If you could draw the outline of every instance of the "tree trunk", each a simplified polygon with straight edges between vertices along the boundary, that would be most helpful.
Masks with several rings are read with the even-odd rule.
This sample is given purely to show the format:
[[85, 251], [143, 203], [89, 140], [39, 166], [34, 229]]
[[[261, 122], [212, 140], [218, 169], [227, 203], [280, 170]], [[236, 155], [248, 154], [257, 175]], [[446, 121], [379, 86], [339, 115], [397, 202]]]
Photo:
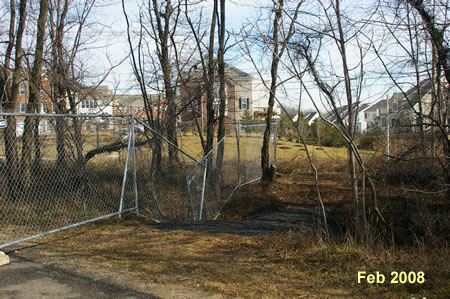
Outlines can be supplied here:
[[[28, 113], [32, 113], [39, 112], [40, 104], [40, 99], [41, 79], [43, 60], [43, 53], [45, 37], [45, 32], [48, 9], [48, 0], [40, 0], [40, 11], [37, 26], [37, 37], [36, 48], [34, 58], [34, 64], [32, 69], [31, 78], [29, 82], [29, 96], [27, 110]], [[31, 155], [33, 143], [33, 133], [37, 134], [34, 139], [35, 152], [39, 153], [40, 157], [40, 151], [39, 142], [36, 143], [36, 140], [39, 140], [39, 120], [34, 117], [27, 116], [25, 120], [23, 137], [22, 138], [22, 172], [25, 189], [29, 187], [31, 178], [31, 171], [32, 159]], [[35, 165], [39, 165], [39, 160], [35, 159]]]
[[[20, 179], [18, 166], [19, 160], [17, 148], [16, 131], [16, 122], [15, 117], [7, 117], [7, 126], [5, 130], [5, 154], [8, 166], [7, 169], [8, 185], [9, 195], [12, 200], [16, 199], [22, 188], [22, 183]], [[11, 92], [9, 100], [5, 107], [7, 112], [15, 112], [17, 100], [19, 92], [19, 85], [23, 78], [22, 60], [23, 56], [22, 42], [27, 14], [26, 8], [27, 0], [21, 0], [19, 4], [19, 22], [16, 36], [15, 51], [15, 60], [14, 71], [12, 75], [12, 81]], [[14, 23], [9, 25], [14, 28]], [[10, 8], [14, 8], [13, 3]]]
[[206, 141], [206, 145], [204, 151], [205, 155], [210, 152], [213, 146], [214, 140], [214, 125], [215, 121], [214, 100], [214, 91], [215, 69], [214, 48], [215, 34], [215, 30], [217, 19], [217, 13], [218, 1], [214, 0], [214, 3], [210, 28], [210, 35], [208, 51], [208, 64], [207, 75], [206, 88], [207, 98], [206, 109], [207, 114]]
[[272, 39], [274, 44], [273, 49], [271, 71], [271, 82], [269, 98], [267, 111], [265, 120], [266, 124], [263, 141], [263, 145], [261, 151], [261, 157], [262, 179], [264, 181], [269, 182], [273, 180], [273, 172], [271, 171], [269, 147], [270, 143], [271, 128], [273, 109], [275, 101], [275, 94], [277, 86], [277, 76], [279, 60], [280, 59], [278, 51], [278, 42], [279, 20], [280, 20], [283, 8], [283, 0], [279, 0], [278, 7], [275, 7], [276, 11], [273, 26], [273, 35]]
[[[225, 0], [220, 0], [220, 16], [219, 39], [218, 62], [218, 70], [220, 86], [219, 87], [220, 104], [219, 105], [218, 128], [218, 136], [217, 138], [219, 142], [224, 136], [225, 134], [225, 123], [226, 101], [228, 101], [226, 93], [225, 70], [224, 56], [225, 46]], [[218, 183], [221, 181], [222, 166], [223, 162], [224, 150], [224, 143], [220, 143], [218, 149], [216, 167], [216, 179]]]

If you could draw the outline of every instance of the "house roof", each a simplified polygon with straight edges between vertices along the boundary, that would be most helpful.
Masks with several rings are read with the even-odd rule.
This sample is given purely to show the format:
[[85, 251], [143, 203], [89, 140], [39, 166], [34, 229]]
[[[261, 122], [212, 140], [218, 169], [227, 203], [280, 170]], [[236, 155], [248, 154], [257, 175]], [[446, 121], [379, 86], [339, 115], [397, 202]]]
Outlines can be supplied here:
[[387, 107], [387, 101], [388, 100], [384, 99], [373, 104], [365, 110], [368, 112], [376, 112], [378, 108], [379, 109], [383, 109]]
[[108, 86], [102, 85], [98, 85], [100, 86], [87, 86], [83, 87], [80, 91], [80, 98], [85, 99], [91, 99], [100, 100], [106, 98], [112, 98], [113, 94], [112, 93], [109, 89]]
[[[317, 112], [318, 111], [310, 111], [312, 112], [307, 112], [305, 115], [305, 119], [308, 123], [313, 119], [319, 115]], [[298, 119], [298, 114], [296, 114], [292, 120], [295, 121], [299, 120]]]
[[143, 107], [144, 105], [144, 101], [142, 95], [117, 95], [116, 98], [116, 102], [118, 105], [125, 106], [130, 106]]
[[[419, 84], [413, 87], [407, 91], [405, 92], [406, 96], [402, 93], [398, 93], [401, 98], [406, 99], [408, 100], [411, 105], [414, 105], [419, 102], [419, 100], [431, 90], [432, 86], [432, 81], [430, 77], [429, 79], [422, 80]], [[409, 106], [408, 102], [404, 103]], [[396, 95], [395, 93], [394, 96]]]
[[[253, 76], [246, 72], [240, 69], [229, 64], [225, 63], [225, 75], [227, 80], [236, 80], [241, 78], [248, 79], [253, 79]], [[201, 66], [195, 65], [197, 66], [192, 67], [193, 71], [189, 72], [183, 72], [182, 74], [183, 78], [188, 79], [188, 78], [194, 81], [202, 80], [203, 78], [203, 74]]]
[[[345, 106], [338, 107], [336, 111], [332, 111], [327, 114], [323, 117], [329, 121], [333, 122], [337, 120], [336, 114], [337, 114], [343, 119], [344, 119], [348, 116], [349, 108], [348, 110], [348, 105], [343, 105]], [[352, 110], [353, 112], [357, 110], [360, 112], [370, 107], [370, 106], [371, 105], [366, 103], [357, 105], [357, 103], [353, 103], [352, 106]]]
[[227, 75], [227, 71], [230, 72], [234, 72], [240, 76], [245, 77], [250, 79], [254, 77], [250, 75], [250, 74], [244, 71], [226, 63], [225, 64], [225, 72]]
[[[142, 96], [142, 95], [116, 95], [115, 99], [117, 104], [123, 106], [145, 107], [144, 100]], [[149, 99], [151, 100], [155, 100], [159, 99], [159, 95], [157, 94], [152, 94], [154, 95], [149, 95]]]
[[314, 112], [310, 112], [305, 115], [305, 120], [309, 122], [310, 121], [316, 116], [318, 115], [317, 111], [312, 111]]

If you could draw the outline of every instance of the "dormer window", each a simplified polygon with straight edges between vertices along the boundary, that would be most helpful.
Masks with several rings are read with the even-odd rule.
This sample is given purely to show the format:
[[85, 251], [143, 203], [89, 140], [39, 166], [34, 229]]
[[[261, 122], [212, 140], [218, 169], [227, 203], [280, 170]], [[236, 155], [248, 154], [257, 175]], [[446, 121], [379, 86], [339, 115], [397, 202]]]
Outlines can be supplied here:
[[26, 93], [27, 88], [25, 84], [20, 84], [19, 87], [19, 94], [21, 95], [25, 95]]

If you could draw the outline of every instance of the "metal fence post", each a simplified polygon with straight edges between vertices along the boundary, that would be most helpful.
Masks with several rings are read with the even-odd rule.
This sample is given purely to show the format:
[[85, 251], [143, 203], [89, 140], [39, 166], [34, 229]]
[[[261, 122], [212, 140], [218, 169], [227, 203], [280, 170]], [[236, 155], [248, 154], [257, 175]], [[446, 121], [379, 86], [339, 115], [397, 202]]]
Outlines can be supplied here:
[[[123, 210], [123, 204], [125, 191], [125, 187], [127, 179], [128, 166], [130, 150], [132, 141], [132, 136], [134, 129], [133, 127], [132, 129], [133, 120], [132, 118], [131, 122], [129, 134], [127, 149], [127, 153], [125, 163], [124, 170], [124, 174], [122, 184], [121, 195], [120, 199], [119, 212], [121, 213]], [[119, 214], [119, 218], [120, 216], [122, 214]]]
[[241, 124], [239, 120], [236, 127], [235, 125], [236, 133], [237, 143], [238, 165], [238, 187], [240, 186], [241, 182], [241, 165], [240, 148], [240, 136]]
[[209, 158], [205, 159], [205, 168], [203, 178], [203, 183], [201, 195], [200, 209], [199, 214], [199, 220], [202, 220], [203, 207], [204, 203], [204, 199], [206, 184], [206, 179], [208, 164], [208, 159]]
[[273, 147], [274, 145], [274, 164], [276, 165], [277, 158], [276, 153], [277, 155], [277, 135], [278, 125], [279, 124], [275, 123], [274, 136]]
[[134, 113], [135, 109], [133, 105], [131, 108], [132, 114], [131, 122], [132, 132], [132, 158], [133, 166], [132, 164], [133, 170], [133, 184], [134, 190], [135, 202], [136, 214], [139, 215], [138, 204], [138, 192], [137, 185], [136, 164], [136, 157], [135, 136], [135, 118]]

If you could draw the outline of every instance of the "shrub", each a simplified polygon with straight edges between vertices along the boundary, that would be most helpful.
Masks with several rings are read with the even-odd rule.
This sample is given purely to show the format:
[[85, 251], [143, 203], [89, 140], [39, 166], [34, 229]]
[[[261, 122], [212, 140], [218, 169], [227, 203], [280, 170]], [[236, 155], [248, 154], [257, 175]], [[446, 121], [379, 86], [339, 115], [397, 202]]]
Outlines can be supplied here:
[[378, 150], [384, 143], [384, 136], [381, 130], [380, 130], [376, 128], [369, 128], [369, 130], [358, 138], [357, 141], [360, 149]]

